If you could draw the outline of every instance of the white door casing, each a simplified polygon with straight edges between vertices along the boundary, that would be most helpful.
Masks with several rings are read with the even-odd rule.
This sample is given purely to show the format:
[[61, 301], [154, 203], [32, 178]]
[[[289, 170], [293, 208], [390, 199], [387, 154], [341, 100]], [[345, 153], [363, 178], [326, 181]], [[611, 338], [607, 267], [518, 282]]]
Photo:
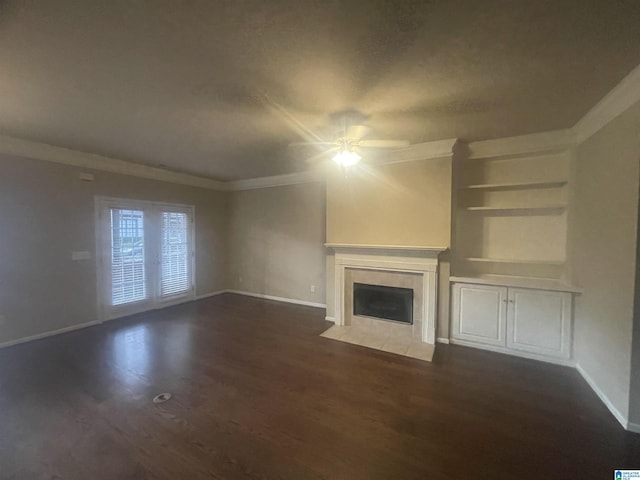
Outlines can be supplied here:
[[[193, 206], [104, 197], [95, 197], [96, 235], [96, 250], [98, 317], [103, 321], [195, 299], [195, 222]], [[113, 225], [121, 211], [130, 212], [141, 212], [143, 217], [143, 237], [137, 236], [133, 243], [128, 233], [119, 236], [127, 242], [125, 250], [116, 243], [118, 226]], [[119, 282], [113, 275], [119, 275], [130, 290], [130, 275], [135, 274], [136, 280], [140, 280], [140, 272], [144, 272], [145, 295], [141, 296], [138, 289], [135, 294], [123, 295], [118, 294]], [[167, 231], [177, 224], [186, 229], [181, 238], [180, 231]]]

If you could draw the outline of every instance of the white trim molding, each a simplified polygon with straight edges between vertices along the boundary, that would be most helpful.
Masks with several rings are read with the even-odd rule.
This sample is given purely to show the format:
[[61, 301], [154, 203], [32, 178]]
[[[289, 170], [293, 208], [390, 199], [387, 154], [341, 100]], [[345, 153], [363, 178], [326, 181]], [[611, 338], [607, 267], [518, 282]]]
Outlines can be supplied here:
[[[205, 177], [172, 171], [62, 147], [18, 138], [0, 134], [0, 153], [17, 157], [33, 159], [86, 169], [119, 174], [160, 181], [186, 185], [220, 191], [239, 191], [302, 184], [325, 181], [326, 172], [319, 170], [306, 171], [280, 175], [224, 182]], [[432, 159], [452, 156], [457, 139], [449, 139], [439, 141], [420, 143], [390, 153], [389, 160], [383, 163], [398, 163], [426, 159]]]
[[422, 275], [422, 292], [423, 296], [422, 309], [422, 341], [431, 344], [435, 344], [435, 338], [437, 307], [437, 287], [438, 255], [445, 251], [448, 247], [404, 247], [396, 246], [343, 244], [327, 243], [326, 247], [334, 250], [334, 283], [335, 295], [334, 316], [336, 325], [344, 325], [346, 317], [345, 306], [345, 277], [347, 268], [417, 274]]
[[[437, 141], [420, 143], [396, 150], [390, 152], [387, 160], [380, 163], [384, 165], [388, 164], [401, 163], [419, 160], [443, 158], [447, 158], [453, 156], [458, 139], [456, 138]], [[243, 180], [231, 181], [226, 183], [226, 189], [232, 191], [237, 191], [275, 187], [317, 182], [322, 182], [326, 180], [326, 171], [317, 170], [265, 177], [261, 177]]]
[[381, 164], [388, 164], [401, 163], [419, 160], [445, 158], [449, 158], [453, 156], [458, 142], [458, 138], [452, 138], [443, 140], [413, 144], [407, 147], [392, 151], [390, 153], [387, 161], [382, 162]]
[[640, 423], [629, 422], [628, 424], [628, 428], [627, 429], [632, 432], [640, 434]]
[[[201, 176], [177, 172], [129, 162], [109, 157], [4, 135], [0, 135], [0, 153], [19, 157], [35, 159], [84, 168], [221, 191], [234, 191], [290, 185], [324, 181], [324, 172], [311, 171], [225, 182]], [[582, 142], [594, 134], [616, 117], [640, 100], [640, 64], [579, 120], [572, 128], [517, 136], [472, 142], [467, 145], [467, 159], [475, 159], [564, 150]], [[398, 163], [419, 160], [452, 157], [457, 150], [458, 138], [416, 144], [390, 152], [389, 159], [384, 164]]]
[[620, 424], [626, 429], [630, 430], [630, 425], [627, 418], [616, 408], [606, 395], [599, 387], [593, 378], [584, 370], [582, 366], [579, 363], [575, 365], [576, 369], [587, 383], [609, 410]]
[[264, 299], [271, 300], [288, 303], [320, 308], [326, 308], [326, 304], [315, 302], [308, 301], [289, 298], [270, 295], [230, 289], [231, 290], [225, 290], [225, 293], [230, 293], [247, 296]]
[[436, 247], [424, 246], [383, 245], [367, 244], [324, 243], [324, 246], [332, 249], [337, 252], [340, 251], [359, 252], [357, 251], [365, 252], [370, 251], [379, 254], [384, 254], [395, 255], [399, 253], [405, 256], [433, 256], [434, 252], [437, 255], [448, 250], [448, 247], [434, 246]]
[[202, 177], [129, 162], [95, 154], [83, 152], [38, 142], [30, 141], [4, 135], [0, 135], [0, 154], [46, 161], [65, 165], [126, 175], [160, 181], [180, 184], [215, 190], [227, 190], [226, 183]]
[[439, 343], [446, 344], [450, 344], [450, 340], [449, 338], [439, 337], [437, 339], [436, 337], [436, 342]]
[[220, 295], [221, 294], [227, 293], [230, 291], [228, 290], [220, 290], [218, 291], [213, 292], [197, 295], [196, 294], [195, 301], [200, 300]]
[[510, 349], [499, 346], [486, 344], [451, 338], [450, 340], [450, 344], [457, 345], [479, 349], [501, 354], [533, 360], [539, 361], [552, 364], [570, 367], [575, 367], [575, 363], [573, 359], [567, 358], [554, 357]]
[[325, 320], [328, 321], [335, 323], [335, 317], [331, 316], [325, 316]]
[[325, 177], [324, 173], [320, 171], [308, 171], [274, 176], [254, 178], [243, 180], [231, 181], [226, 183], [227, 190], [233, 191], [237, 191], [275, 187], [325, 181]]
[[0, 348], [8, 347], [19, 344], [37, 340], [73, 331], [97, 325], [102, 324], [98, 320], [84, 323], [70, 326], [55, 330], [45, 332], [21, 338], [0, 343]]
[[608, 93], [585, 115], [576, 124], [573, 128], [577, 143], [581, 143], [596, 133], [616, 117], [625, 111], [636, 103], [640, 101], [640, 64], [617, 85]]
[[467, 153], [466, 158], [471, 159], [480, 159], [507, 156], [549, 152], [567, 150], [575, 144], [575, 135], [573, 131], [569, 129], [565, 129], [518, 136], [472, 142], [467, 145]]

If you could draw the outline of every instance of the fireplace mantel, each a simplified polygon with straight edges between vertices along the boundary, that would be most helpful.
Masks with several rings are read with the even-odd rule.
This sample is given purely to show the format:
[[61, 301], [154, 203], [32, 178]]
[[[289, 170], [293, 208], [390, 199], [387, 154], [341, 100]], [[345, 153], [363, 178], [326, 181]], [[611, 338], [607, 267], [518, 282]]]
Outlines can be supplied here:
[[410, 256], [429, 257], [435, 258], [440, 254], [448, 249], [447, 247], [410, 246], [394, 245], [349, 244], [336, 243], [325, 243], [325, 247], [333, 249], [337, 253], [358, 253], [358, 251], [365, 253], [382, 255], [386, 254]]
[[345, 270], [349, 268], [418, 274], [423, 277], [423, 308], [422, 312], [423, 324], [422, 341], [431, 344], [435, 344], [435, 328], [436, 320], [438, 256], [448, 248], [444, 247], [435, 247], [353, 244], [325, 243], [326, 247], [334, 251], [335, 321], [335, 325], [345, 325]]

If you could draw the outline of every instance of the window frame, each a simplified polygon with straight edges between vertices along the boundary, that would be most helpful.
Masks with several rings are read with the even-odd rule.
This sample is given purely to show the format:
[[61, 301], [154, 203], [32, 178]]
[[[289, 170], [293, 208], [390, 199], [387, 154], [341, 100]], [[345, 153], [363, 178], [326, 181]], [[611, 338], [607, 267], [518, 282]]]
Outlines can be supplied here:
[[[97, 285], [97, 315], [100, 322], [195, 300], [197, 287], [196, 256], [196, 214], [194, 205], [104, 196], [94, 196], [95, 221], [95, 261]], [[144, 212], [145, 258], [145, 267], [147, 278], [148, 299], [115, 306], [111, 305], [110, 260], [111, 251], [110, 220], [108, 213], [111, 208], [122, 209], [140, 210]], [[186, 213], [189, 219], [188, 237], [190, 279], [190, 287], [188, 292], [162, 297], [160, 289], [160, 277], [161, 273], [160, 256], [161, 215], [162, 211]]]

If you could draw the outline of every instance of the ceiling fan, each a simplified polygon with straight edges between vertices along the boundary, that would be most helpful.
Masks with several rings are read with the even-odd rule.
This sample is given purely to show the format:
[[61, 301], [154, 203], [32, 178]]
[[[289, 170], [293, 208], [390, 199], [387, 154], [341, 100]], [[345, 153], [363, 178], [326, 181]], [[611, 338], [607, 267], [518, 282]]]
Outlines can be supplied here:
[[[343, 124], [341, 129], [336, 133], [334, 141], [314, 141], [289, 144], [293, 146], [302, 145], [324, 147], [330, 147], [309, 160], [313, 160], [333, 153], [332, 160], [342, 167], [349, 167], [355, 165], [362, 159], [362, 154], [364, 149], [399, 149], [409, 146], [409, 142], [402, 140], [394, 140], [372, 139], [365, 138], [370, 131], [369, 127], [362, 125], [348, 125], [349, 115], [342, 113], [333, 116], [340, 115]], [[362, 120], [362, 114], [359, 114]]]

